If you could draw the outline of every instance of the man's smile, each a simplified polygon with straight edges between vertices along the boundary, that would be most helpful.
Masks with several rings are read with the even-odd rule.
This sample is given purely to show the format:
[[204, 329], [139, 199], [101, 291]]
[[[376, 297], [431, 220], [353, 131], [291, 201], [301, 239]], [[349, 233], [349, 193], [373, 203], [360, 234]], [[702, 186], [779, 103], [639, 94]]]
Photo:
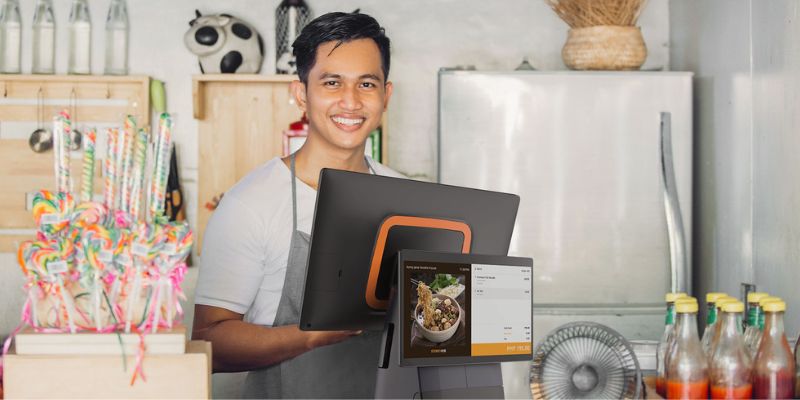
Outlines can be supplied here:
[[330, 117], [330, 118], [339, 129], [349, 132], [357, 131], [362, 125], [367, 118], [356, 116], [346, 116], [337, 114]]

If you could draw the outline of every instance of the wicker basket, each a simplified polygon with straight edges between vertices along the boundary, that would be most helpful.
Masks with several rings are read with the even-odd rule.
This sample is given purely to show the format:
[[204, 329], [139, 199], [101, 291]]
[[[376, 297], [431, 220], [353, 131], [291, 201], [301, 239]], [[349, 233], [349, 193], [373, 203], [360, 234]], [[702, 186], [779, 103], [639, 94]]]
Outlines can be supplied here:
[[562, 50], [562, 58], [568, 68], [578, 70], [632, 70], [639, 69], [646, 59], [647, 51], [640, 29], [634, 26], [621, 26], [604, 25], [591, 27], [570, 29], [567, 40]]

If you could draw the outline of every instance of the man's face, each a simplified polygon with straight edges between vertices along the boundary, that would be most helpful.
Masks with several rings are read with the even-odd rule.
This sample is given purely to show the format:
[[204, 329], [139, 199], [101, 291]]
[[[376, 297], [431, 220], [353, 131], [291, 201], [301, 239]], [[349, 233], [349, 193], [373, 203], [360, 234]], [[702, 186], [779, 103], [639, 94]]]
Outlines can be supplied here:
[[359, 39], [344, 43], [334, 50], [336, 42], [328, 42], [318, 46], [314, 68], [309, 71], [307, 85], [295, 85], [295, 96], [301, 109], [305, 111], [309, 120], [309, 140], [321, 141], [328, 147], [353, 151], [359, 149], [363, 152], [363, 146], [369, 134], [380, 125], [382, 114], [388, 104], [392, 89], [391, 83], [385, 83], [379, 48], [372, 39]]

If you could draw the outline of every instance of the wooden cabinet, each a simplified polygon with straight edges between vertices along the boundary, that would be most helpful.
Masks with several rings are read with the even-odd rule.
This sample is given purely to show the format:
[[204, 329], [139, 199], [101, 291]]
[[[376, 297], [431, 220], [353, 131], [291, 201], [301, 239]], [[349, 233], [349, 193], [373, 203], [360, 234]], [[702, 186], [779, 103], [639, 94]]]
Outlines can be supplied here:
[[197, 239], [196, 248], [199, 253], [203, 233], [212, 212], [211, 206], [216, 198], [229, 189], [251, 170], [271, 159], [282, 154], [282, 133], [291, 122], [299, 120], [302, 114], [295, 104], [290, 102], [289, 83], [297, 77], [284, 75], [220, 75], [195, 75], [193, 82], [194, 117], [198, 120], [198, 135], [199, 147]]

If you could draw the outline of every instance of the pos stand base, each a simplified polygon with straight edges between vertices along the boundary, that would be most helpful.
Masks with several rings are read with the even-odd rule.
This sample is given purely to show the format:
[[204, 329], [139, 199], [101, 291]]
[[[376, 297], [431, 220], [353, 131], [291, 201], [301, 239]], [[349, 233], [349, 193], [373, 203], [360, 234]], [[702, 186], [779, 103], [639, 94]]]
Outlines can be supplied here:
[[444, 366], [399, 366], [399, 357], [402, 346], [402, 320], [396, 298], [393, 298], [388, 311], [378, 365], [375, 394], [375, 398], [440, 399], [463, 398], [503, 399], [504, 395], [500, 363]]

